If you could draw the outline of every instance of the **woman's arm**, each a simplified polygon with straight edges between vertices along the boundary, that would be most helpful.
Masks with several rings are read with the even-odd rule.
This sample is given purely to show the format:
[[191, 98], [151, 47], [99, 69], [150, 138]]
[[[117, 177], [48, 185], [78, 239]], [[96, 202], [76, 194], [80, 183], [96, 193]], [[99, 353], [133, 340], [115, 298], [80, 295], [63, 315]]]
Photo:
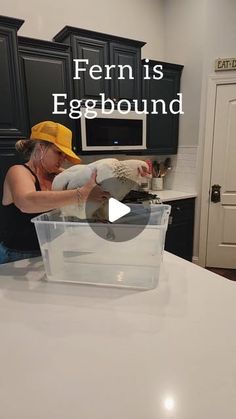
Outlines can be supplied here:
[[56, 191], [36, 191], [34, 182], [30, 174], [26, 173], [24, 167], [16, 165], [9, 169], [6, 178], [6, 182], [11, 192], [13, 202], [22, 212], [29, 213], [34, 213], [47, 211], [64, 206], [85, 201], [88, 197], [92, 200], [103, 202], [102, 201], [109, 195], [95, 184], [96, 174], [94, 173], [89, 181], [83, 187], [74, 190]]

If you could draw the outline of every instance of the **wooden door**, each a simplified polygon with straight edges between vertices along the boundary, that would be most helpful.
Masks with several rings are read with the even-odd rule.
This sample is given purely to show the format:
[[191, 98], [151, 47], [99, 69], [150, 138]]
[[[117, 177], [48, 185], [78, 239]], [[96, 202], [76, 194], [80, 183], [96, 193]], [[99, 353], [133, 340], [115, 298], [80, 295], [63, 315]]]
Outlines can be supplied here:
[[220, 194], [215, 193], [216, 203], [211, 200], [215, 198], [209, 199], [209, 213], [207, 243], [206, 266], [211, 267], [236, 268], [236, 84], [219, 84], [217, 88], [214, 124], [213, 149], [211, 175], [211, 187], [218, 184], [220, 188]]

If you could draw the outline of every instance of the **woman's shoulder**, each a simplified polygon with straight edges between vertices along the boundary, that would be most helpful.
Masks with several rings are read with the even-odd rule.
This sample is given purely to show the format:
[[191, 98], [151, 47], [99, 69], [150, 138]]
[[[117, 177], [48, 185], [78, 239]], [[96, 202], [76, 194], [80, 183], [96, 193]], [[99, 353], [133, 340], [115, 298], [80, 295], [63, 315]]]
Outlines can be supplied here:
[[8, 169], [7, 174], [11, 174], [21, 172], [26, 172], [25, 166], [22, 164], [16, 164], [12, 166]]
[[18, 164], [11, 166], [8, 170], [5, 177], [3, 189], [4, 189], [3, 200], [7, 202], [7, 204], [13, 202], [12, 196], [12, 192], [14, 188], [18, 188], [19, 184], [23, 182], [23, 184], [29, 184], [29, 182], [33, 182], [34, 184], [34, 180], [32, 174], [27, 170], [26, 169], [23, 164]]
[[6, 176], [6, 179], [18, 176], [23, 176], [32, 177], [32, 172], [31, 174], [29, 170], [25, 169], [27, 168], [22, 164], [16, 164], [12, 166], [8, 169]]

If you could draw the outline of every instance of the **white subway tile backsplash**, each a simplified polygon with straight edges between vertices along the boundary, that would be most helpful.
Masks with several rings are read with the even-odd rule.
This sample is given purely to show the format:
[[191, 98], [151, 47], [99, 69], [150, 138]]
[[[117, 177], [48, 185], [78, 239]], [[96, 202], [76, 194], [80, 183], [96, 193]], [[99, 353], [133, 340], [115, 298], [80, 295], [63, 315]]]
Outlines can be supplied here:
[[172, 189], [181, 191], [186, 192], [196, 192], [196, 173], [197, 151], [197, 146], [181, 146], [178, 150], [178, 154], [172, 157], [172, 169], [169, 173], [164, 180], [164, 187], [167, 189]]

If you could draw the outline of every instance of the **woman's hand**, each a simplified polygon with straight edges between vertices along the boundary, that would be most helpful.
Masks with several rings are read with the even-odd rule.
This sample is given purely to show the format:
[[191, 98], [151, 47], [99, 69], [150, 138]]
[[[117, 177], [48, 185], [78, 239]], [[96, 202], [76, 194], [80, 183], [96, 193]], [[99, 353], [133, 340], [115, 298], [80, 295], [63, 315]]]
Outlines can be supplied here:
[[95, 170], [91, 176], [90, 180], [83, 186], [77, 189], [78, 192], [79, 200], [84, 201], [88, 199], [91, 201], [102, 202], [109, 198], [110, 197], [110, 193], [102, 190], [102, 189], [96, 182], [96, 178], [97, 174]]

